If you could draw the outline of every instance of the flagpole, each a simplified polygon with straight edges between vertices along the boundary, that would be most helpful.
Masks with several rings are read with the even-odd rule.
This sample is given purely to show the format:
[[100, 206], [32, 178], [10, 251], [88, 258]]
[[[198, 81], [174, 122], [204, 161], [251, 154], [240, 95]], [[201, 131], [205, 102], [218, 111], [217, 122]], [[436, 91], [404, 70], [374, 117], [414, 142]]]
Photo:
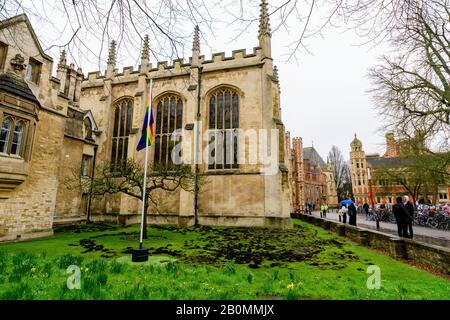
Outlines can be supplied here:
[[[146, 191], [147, 175], [148, 153], [148, 148], [149, 132], [147, 131], [146, 139], [145, 144], [145, 159], [144, 170], [143, 191], [142, 199], [141, 220], [140, 241], [139, 249], [143, 249], [143, 233], [145, 214], [145, 201]], [[152, 79], [150, 79], [150, 83], [149, 98], [148, 107], [152, 108], [151, 102], [152, 98]], [[147, 126], [151, 125], [150, 124], [150, 120], [151, 110], [149, 109], [149, 112], [145, 112], [147, 113]]]

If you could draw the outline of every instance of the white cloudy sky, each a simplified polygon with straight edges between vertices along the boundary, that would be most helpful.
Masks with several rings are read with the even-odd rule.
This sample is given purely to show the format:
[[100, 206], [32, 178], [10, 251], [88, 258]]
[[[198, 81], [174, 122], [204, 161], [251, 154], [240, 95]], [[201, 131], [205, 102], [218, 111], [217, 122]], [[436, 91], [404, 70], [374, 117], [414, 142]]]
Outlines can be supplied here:
[[[387, 45], [379, 45], [375, 48], [368, 46], [359, 46], [365, 40], [358, 37], [351, 31], [345, 32], [335, 29], [328, 30], [323, 37], [315, 37], [307, 41], [309, 53], [302, 51], [297, 55], [297, 59], [286, 62], [286, 54], [291, 51], [286, 47], [299, 33], [302, 23], [297, 24], [291, 20], [291, 31], [280, 30], [273, 32], [272, 47], [274, 62], [279, 67], [283, 119], [287, 130], [291, 132], [292, 137], [299, 136], [303, 138], [304, 146], [311, 146], [312, 142], [324, 159], [333, 144], [341, 148], [346, 159], [349, 155], [350, 144], [355, 132], [362, 141], [367, 152], [383, 152], [384, 136], [378, 130], [381, 124], [377, 116], [369, 93], [370, 83], [367, 77], [368, 68], [375, 65], [379, 56], [386, 51]], [[231, 55], [232, 50], [246, 48], [248, 53], [258, 44], [257, 35], [258, 24], [254, 23], [238, 39], [234, 38], [240, 27], [235, 25], [231, 28], [225, 23], [216, 25], [214, 36], [202, 29], [202, 54], [208, 56], [213, 52], [225, 52], [227, 57]], [[59, 19], [52, 19], [53, 26], [31, 15], [30, 18], [37, 34], [45, 43], [44, 48], [61, 35], [54, 32], [54, 27], [58, 25], [60, 30], [67, 30], [67, 37], [72, 35], [62, 14]], [[140, 48], [136, 48], [136, 52], [131, 54], [119, 49], [119, 67], [134, 65], [139, 61]], [[87, 61], [81, 58], [84, 73], [98, 70], [99, 61]], [[248, 10], [257, 15], [259, 11], [257, 1], [249, 4]], [[57, 62], [59, 48], [53, 48], [50, 52]], [[103, 52], [104, 60], [99, 63], [104, 71], [107, 52]], [[223, 19], [223, 14], [219, 9], [211, 13]], [[321, 7], [315, 13], [315, 17], [321, 17]], [[99, 47], [97, 43], [91, 43], [92, 50]], [[189, 49], [184, 53], [189, 56]], [[209, 46], [205, 45], [207, 40]], [[270, 3], [275, 4], [275, 0]]]

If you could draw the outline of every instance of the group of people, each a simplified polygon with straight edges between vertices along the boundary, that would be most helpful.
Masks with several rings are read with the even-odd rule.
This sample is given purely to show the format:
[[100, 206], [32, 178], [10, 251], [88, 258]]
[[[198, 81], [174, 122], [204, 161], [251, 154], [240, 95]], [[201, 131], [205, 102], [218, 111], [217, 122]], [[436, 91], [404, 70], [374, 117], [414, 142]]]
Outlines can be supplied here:
[[[409, 198], [406, 194], [405, 196], [396, 198], [396, 203], [392, 206], [392, 210], [395, 217], [398, 230], [398, 236], [406, 238], [412, 238], [413, 234], [414, 206], [409, 200]], [[347, 215], [348, 215], [349, 224], [356, 226], [357, 214], [357, 208], [354, 203], [349, 203], [341, 206], [338, 212], [339, 222], [347, 223]], [[320, 217], [325, 218], [329, 208], [327, 204], [322, 204], [320, 207]], [[366, 217], [371, 214], [370, 206], [366, 202], [361, 208]], [[310, 215], [313, 210], [313, 206], [310, 204], [305, 204], [305, 209]]]
[[327, 214], [328, 208], [329, 208], [327, 204], [322, 204], [320, 208], [320, 216], [321, 218], [325, 218], [326, 216], [326, 212]]
[[305, 203], [305, 212], [311, 214], [312, 214], [312, 213], [315, 209], [315, 204], [309, 203]]
[[395, 217], [398, 230], [399, 237], [409, 238], [413, 239], [413, 229], [412, 225], [414, 218], [414, 207], [410, 201], [409, 202], [409, 198], [406, 194], [405, 196], [401, 197], [400, 196], [396, 198], [396, 203], [392, 206], [393, 213]]
[[349, 224], [352, 225], [356, 226], [357, 215], [357, 211], [356, 206], [352, 203], [348, 204], [342, 205], [338, 212], [339, 216], [339, 221], [345, 223], [347, 222], [347, 214], [349, 217]]

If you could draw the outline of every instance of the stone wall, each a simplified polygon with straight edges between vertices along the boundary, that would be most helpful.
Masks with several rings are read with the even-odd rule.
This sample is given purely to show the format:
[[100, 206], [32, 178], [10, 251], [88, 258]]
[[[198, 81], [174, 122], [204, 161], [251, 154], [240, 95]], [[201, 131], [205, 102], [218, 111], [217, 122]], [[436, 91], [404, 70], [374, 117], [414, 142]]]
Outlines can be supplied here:
[[57, 170], [55, 170], [60, 164], [58, 154], [62, 147], [63, 134], [65, 123], [64, 118], [58, 115], [44, 111], [39, 114], [40, 121], [38, 122], [30, 165], [30, 173], [26, 180], [14, 190], [10, 192], [7, 199], [0, 199], [0, 224], [3, 230], [0, 230], [0, 241], [4, 241], [29, 238], [52, 234], [52, 226], [58, 185]]
[[75, 174], [81, 171], [81, 163], [83, 151], [83, 141], [66, 137], [65, 136], [63, 146], [60, 151], [60, 163], [56, 170], [58, 173], [59, 189], [58, 187], [56, 206], [55, 216], [59, 219], [71, 217], [80, 217], [82, 213], [82, 209], [81, 204], [82, 200], [81, 196], [82, 192], [81, 188], [77, 188], [76, 184], [72, 182], [68, 185], [68, 180], [73, 180]]
[[[279, 168], [288, 164], [288, 158], [284, 156], [284, 127], [281, 120], [278, 79], [273, 76], [272, 61], [264, 58], [260, 49], [255, 49], [253, 54], [248, 55], [243, 51], [234, 51], [231, 57], [226, 57], [222, 54], [214, 54], [210, 61], [201, 56], [199, 62], [202, 68], [200, 87], [197, 82], [196, 66], [175, 61], [173, 66], [169, 66], [165, 63], [159, 63], [155, 69], [152, 65], [141, 64], [138, 71], [125, 67], [121, 73], [111, 65], [105, 75], [91, 72], [82, 84], [81, 105], [87, 106], [91, 109], [100, 131], [104, 133], [98, 140], [98, 163], [109, 161], [111, 156], [113, 113], [114, 102], [123, 97], [128, 97], [134, 100], [133, 123], [128, 145], [128, 156], [138, 162], [143, 163], [145, 152], [136, 152], [136, 145], [140, 136], [140, 128], [148, 98], [150, 76], [153, 80], [153, 105], [155, 109], [158, 99], [168, 93], [178, 95], [183, 103], [182, 129], [197, 122], [197, 94], [200, 94], [200, 133], [202, 141], [202, 156], [207, 154], [209, 141], [203, 137], [209, 128], [209, 98], [215, 89], [223, 87], [231, 88], [236, 91], [239, 98], [239, 129], [254, 131], [259, 140], [259, 129], [279, 129], [279, 158], [275, 160], [275, 173], [268, 175], [263, 175], [261, 159], [256, 163], [241, 163], [238, 168], [215, 171], [209, 170], [204, 157], [199, 165], [199, 172], [209, 181], [199, 195], [199, 209], [200, 223], [207, 224], [246, 225], [266, 225], [275, 219], [277, 225], [290, 225], [290, 187], [287, 173], [283, 174]], [[159, 212], [150, 206], [149, 219], [156, 223], [185, 223], [192, 224], [194, 220], [194, 197], [192, 193], [181, 191], [159, 196], [164, 200], [159, 207]], [[105, 213], [116, 213], [127, 216], [126, 221], [132, 221], [131, 215], [140, 215], [140, 201], [125, 195], [115, 195], [93, 200], [93, 212], [101, 216]], [[193, 163], [194, 153], [189, 151], [194, 150], [194, 130], [185, 130], [182, 142], [184, 159]], [[258, 154], [258, 150], [248, 140], [244, 140], [245, 152]], [[154, 148], [150, 148], [149, 158], [151, 163], [154, 156]]]
[[373, 230], [366, 229], [319, 218], [310, 215], [298, 214], [292, 214], [292, 218], [297, 218], [338, 234], [347, 238], [354, 242], [382, 252], [394, 258], [411, 263], [420, 267], [421, 266], [445, 275], [450, 275], [450, 249], [428, 244], [422, 243], [409, 239], [405, 239], [394, 236]]

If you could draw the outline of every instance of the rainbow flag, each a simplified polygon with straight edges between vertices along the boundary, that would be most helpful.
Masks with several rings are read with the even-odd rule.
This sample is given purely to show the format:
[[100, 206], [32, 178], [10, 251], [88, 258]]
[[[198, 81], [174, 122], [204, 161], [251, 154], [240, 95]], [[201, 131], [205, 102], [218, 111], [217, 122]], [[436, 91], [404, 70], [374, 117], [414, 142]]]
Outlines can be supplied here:
[[150, 100], [149, 104], [146, 109], [143, 125], [142, 130], [142, 135], [137, 146], [137, 151], [144, 149], [148, 146], [149, 146], [153, 145], [155, 138], [155, 124], [152, 107], [151, 106], [152, 97], [150, 92]]

